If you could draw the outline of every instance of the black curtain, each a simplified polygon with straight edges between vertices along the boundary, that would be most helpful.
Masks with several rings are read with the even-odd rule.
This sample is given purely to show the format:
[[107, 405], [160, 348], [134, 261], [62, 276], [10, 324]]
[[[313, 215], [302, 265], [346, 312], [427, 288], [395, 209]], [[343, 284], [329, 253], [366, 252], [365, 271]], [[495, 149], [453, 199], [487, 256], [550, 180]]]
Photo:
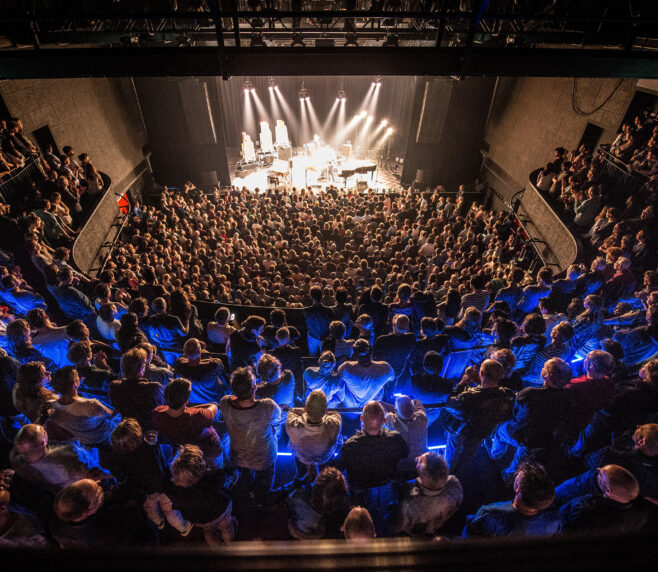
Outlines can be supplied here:
[[[309, 121], [303, 123], [299, 92], [303, 81], [320, 126], [324, 126], [326, 120], [336, 101], [341, 85], [341, 76], [315, 76], [309, 77], [290, 76], [274, 78], [280, 94], [284, 97], [290, 109], [293, 121], [289, 120], [277, 102], [279, 113], [273, 114], [270, 97], [269, 77], [235, 77], [228, 80], [216, 79], [225, 122], [226, 148], [240, 149], [242, 131], [249, 133], [254, 141], [258, 141], [259, 121], [268, 121], [274, 137], [274, 126], [277, 119], [283, 119], [286, 123], [292, 145], [297, 148], [312, 138], [315, 131]], [[407, 139], [416, 78], [412, 76], [384, 76], [381, 80], [376, 107], [373, 112], [372, 131], [385, 118], [394, 131], [391, 141], [391, 154], [404, 156]], [[363, 109], [370, 111], [362, 103], [375, 78], [371, 76], [345, 76], [342, 82], [346, 93], [345, 116], [347, 122]], [[250, 81], [256, 90], [263, 109], [255, 105], [254, 97], [250, 95], [251, 115], [245, 112], [244, 81]], [[327, 132], [319, 134], [322, 139], [331, 143], [338, 120], [338, 110], [327, 127]]]

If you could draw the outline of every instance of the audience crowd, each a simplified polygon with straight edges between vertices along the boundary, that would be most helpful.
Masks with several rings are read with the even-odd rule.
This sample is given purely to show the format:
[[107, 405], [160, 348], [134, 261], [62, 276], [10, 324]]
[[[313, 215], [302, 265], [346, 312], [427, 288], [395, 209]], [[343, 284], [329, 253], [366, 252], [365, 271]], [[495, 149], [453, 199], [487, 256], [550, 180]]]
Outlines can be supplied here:
[[[27, 212], [3, 204], [0, 331], [0, 546], [101, 547], [201, 541], [214, 547], [238, 539], [343, 538], [359, 544], [375, 537], [402, 535], [422, 538], [519, 537], [580, 532], [627, 532], [655, 526], [658, 491], [658, 290], [655, 256], [655, 172], [644, 172], [655, 143], [642, 124], [618, 146], [632, 142], [637, 153], [646, 135], [647, 154], [633, 169], [651, 177], [640, 193], [618, 197], [587, 149], [559, 150], [537, 180], [538, 189], [553, 195], [582, 231], [586, 264], [572, 264], [562, 276], [538, 265], [513, 215], [436, 191], [365, 194], [332, 187], [320, 195], [305, 189], [202, 191], [189, 183], [177, 193], [165, 188], [155, 205], [134, 204], [120, 240], [97, 277], [88, 276], [71, 266], [68, 248], [76, 233], [77, 196], [100, 192], [103, 182], [67, 147], [62, 157], [47, 148], [38, 156], [52, 185], [38, 187]], [[36, 150], [14, 119], [3, 127], [2, 158], [9, 172]], [[215, 303], [214, 320], [200, 320], [197, 302]], [[255, 521], [279, 523], [283, 513], [288, 526], [257, 532]]]

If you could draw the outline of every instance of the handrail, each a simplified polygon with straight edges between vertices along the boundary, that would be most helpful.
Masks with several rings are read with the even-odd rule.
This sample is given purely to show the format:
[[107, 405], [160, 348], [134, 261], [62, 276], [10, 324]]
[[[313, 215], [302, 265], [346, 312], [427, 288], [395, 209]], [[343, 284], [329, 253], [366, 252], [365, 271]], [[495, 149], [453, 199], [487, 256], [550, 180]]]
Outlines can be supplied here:
[[[553, 213], [557, 221], [564, 231], [571, 238], [576, 250], [576, 256], [567, 264], [561, 263], [557, 265], [563, 270], [582, 256], [582, 243], [578, 237], [578, 233], [576, 229], [572, 227], [571, 221], [565, 221], [562, 215], [555, 209], [551, 203], [537, 187], [535, 183], [541, 169], [537, 169], [529, 174], [528, 182], [534, 194], [544, 205], [548, 209]], [[555, 255], [555, 252], [550, 244], [547, 241], [546, 243], [550, 251]], [[545, 237], [535, 237], [545, 241]], [[536, 227], [536, 222], [531, 219], [531, 220]], [[523, 198], [526, 199], [527, 192]], [[523, 199], [521, 204], [523, 207]], [[530, 237], [533, 235], [529, 233]]]
[[29, 156], [24, 165], [15, 171], [10, 178], [0, 183], [0, 197], [6, 204], [15, 204], [18, 194], [23, 194], [23, 188], [32, 184], [38, 182], [44, 178], [41, 170], [38, 166], [39, 157], [35, 156]]

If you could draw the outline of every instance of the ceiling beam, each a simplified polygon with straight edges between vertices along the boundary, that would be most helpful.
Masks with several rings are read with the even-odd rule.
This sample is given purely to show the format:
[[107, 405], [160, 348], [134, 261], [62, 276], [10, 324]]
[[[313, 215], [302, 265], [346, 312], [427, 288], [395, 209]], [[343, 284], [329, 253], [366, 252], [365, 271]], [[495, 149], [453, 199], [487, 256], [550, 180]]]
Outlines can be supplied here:
[[[217, 47], [97, 48], [73, 48], [9, 50], [0, 52], [0, 79], [78, 77], [219, 76], [223, 73], [230, 76], [263, 75], [427, 75], [448, 76], [459, 75], [462, 70], [463, 48], [299, 48], [238, 48], [225, 46], [224, 65], [220, 67]], [[658, 59], [655, 53], [630, 52], [621, 50], [492, 48], [472, 47], [467, 76], [530, 76], [658, 78]]]

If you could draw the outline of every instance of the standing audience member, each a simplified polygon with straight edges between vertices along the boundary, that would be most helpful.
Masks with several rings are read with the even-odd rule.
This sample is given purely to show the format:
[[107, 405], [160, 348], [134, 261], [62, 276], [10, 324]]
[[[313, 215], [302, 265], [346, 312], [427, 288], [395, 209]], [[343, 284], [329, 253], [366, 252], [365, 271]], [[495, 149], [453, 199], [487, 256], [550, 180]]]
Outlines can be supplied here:
[[231, 375], [230, 387], [233, 394], [224, 396], [220, 403], [220, 411], [225, 422], [230, 440], [230, 463], [246, 475], [256, 505], [264, 506], [268, 493], [273, 486], [277, 453], [277, 441], [280, 430], [281, 416], [281, 409], [271, 398], [256, 399], [256, 380], [250, 368], [237, 368]]

